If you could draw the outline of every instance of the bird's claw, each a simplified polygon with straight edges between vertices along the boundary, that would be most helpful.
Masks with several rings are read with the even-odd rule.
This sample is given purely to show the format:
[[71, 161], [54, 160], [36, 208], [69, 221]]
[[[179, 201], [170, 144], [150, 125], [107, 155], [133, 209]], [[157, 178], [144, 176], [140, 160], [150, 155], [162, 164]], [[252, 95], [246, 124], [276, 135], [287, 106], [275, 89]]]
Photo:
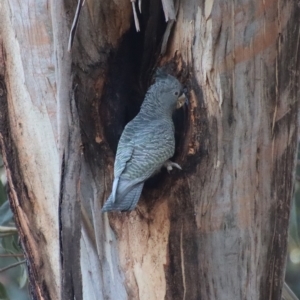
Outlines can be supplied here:
[[177, 168], [181, 170], [182, 170], [181, 166], [178, 164], [168, 160], [168, 161], [165, 162], [164, 165], [166, 168], [169, 174], [172, 169], [173, 171], [173, 167]]

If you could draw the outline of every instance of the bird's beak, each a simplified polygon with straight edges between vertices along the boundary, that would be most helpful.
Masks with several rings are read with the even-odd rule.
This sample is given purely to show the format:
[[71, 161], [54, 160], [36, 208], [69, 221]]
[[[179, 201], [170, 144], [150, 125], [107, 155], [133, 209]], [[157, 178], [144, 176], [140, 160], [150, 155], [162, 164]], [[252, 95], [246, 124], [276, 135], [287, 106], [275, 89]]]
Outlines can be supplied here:
[[185, 93], [182, 93], [181, 96], [178, 97], [176, 108], [178, 109], [182, 107], [186, 102], [187, 104], [187, 100], [188, 101], [186, 96]]

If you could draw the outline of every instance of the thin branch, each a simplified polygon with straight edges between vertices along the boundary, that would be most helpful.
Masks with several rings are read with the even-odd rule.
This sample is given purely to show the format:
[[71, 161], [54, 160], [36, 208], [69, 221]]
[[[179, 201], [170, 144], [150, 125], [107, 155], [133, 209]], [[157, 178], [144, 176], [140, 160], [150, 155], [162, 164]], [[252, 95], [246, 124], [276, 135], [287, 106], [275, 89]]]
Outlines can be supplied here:
[[280, 299], [289, 300], [299, 300], [298, 298], [287, 284], [285, 281], [284, 284], [282, 294], [282, 298]]
[[21, 260], [23, 261], [20, 261], [16, 263], [10, 265], [1, 269], [0, 268], [0, 273], [1, 273], [9, 269], [13, 268], [26, 262], [26, 260]]
[[0, 233], [17, 233], [17, 231], [16, 227], [2, 226], [0, 226]]
[[0, 238], [11, 236], [16, 235], [16, 233], [10, 232], [6, 233], [0, 233]]
[[20, 253], [16, 254], [0, 254], [0, 257], [24, 257], [24, 254]]

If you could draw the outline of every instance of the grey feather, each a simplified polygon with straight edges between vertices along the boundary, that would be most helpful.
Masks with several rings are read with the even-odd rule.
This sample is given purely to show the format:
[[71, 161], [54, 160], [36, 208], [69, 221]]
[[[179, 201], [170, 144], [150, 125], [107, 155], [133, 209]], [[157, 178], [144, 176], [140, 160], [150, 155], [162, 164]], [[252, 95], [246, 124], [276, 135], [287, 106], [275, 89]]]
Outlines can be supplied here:
[[134, 209], [140, 197], [144, 183], [144, 182], [141, 183], [135, 185], [135, 186], [131, 187], [130, 191], [123, 197], [119, 197], [118, 196], [117, 201], [114, 202], [111, 196], [108, 199], [102, 209], [102, 212], [110, 211], [114, 210], [123, 211], [130, 211]]
[[138, 115], [130, 122], [126, 125], [119, 141], [117, 151], [114, 168], [114, 179], [112, 193], [103, 207], [102, 211], [119, 210], [133, 210], [138, 202], [145, 181], [159, 170], [169, 158], [173, 156], [175, 148], [174, 127], [172, 119], [172, 113], [176, 108], [178, 97], [183, 88], [175, 77], [168, 75], [163, 76], [158, 76], [156, 83], [151, 86], [147, 93]]
[[112, 201], [115, 202], [117, 189], [118, 189], [118, 185], [120, 177], [116, 177], [114, 180], [112, 189], [111, 198], [112, 196]]

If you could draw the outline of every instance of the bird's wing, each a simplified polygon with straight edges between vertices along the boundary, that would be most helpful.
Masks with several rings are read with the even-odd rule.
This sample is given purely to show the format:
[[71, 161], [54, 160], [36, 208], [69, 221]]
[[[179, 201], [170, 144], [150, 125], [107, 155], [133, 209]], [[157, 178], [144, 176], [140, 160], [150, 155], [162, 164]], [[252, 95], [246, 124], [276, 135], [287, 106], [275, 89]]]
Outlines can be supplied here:
[[136, 184], [143, 182], [160, 169], [164, 162], [170, 158], [174, 153], [175, 144], [174, 135], [174, 131], [172, 122], [165, 122], [160, 120], [156, 122], [152, 121], [147, 124], [140, 124], [136, 122], [129, 123], [125, 128], [119, 142], [115, 162], [114, 179], [111, 197], [112, 203], [117, 202], [125, 197], [132, 189]]
[[111, 197], [112, 202], [114, 203], [116, 199], [116, 195], [117, 191], [119, 188], [119, 184], [120, 176], [124, 170], [128, 161], [129, 161], [133, 153], [134, 149], [134, 139], [135, 129], [132, 123], [128, 123], [123, 132], [119, 141], [116, 156], [114, 167], [114, 178], [112, 190]]
[[126, 164], [125, 168], [120, 176], [125, 179], [131, 180], [132, 184], [135, 184], [139, 182], [144, 181], [150, 177], [156, 171], [160, 169], [164, 162], [173, 156], [175, 147], [174, 130], [173, 123], [165, 121], [159, 120], [157, 122], [153, 121], [149, 122], [149, 126], [146, 126], [135, 135], [134, 140], [134, 147], [130, 157]]
[[135, 144], [134, 139], [135, 132], [134, 131], [134, 126], [130, 123], [128, 123], [123, 132], [119, 141], [115, 160], [114, 169], [114, 176], [115, 178], [120, 177], [120, 176], [125, 168], [127, 163], [130, 159], [133, 153]]

